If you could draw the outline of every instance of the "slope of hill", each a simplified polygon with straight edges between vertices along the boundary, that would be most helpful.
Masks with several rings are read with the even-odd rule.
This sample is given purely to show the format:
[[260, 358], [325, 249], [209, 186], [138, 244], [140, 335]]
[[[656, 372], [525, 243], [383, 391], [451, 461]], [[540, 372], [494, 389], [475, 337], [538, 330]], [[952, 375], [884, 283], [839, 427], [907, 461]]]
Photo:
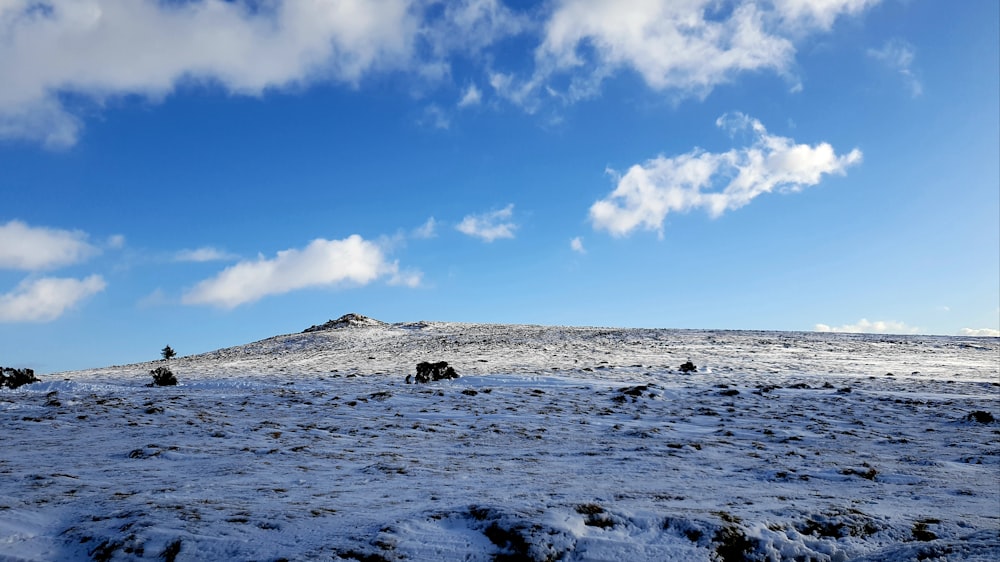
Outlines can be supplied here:
[[[968, 338], [514, 326], [423, 322], [392, 325], [361, 318], [168, 362], [181, 384], [175, 387], [149, 388], [149, 371], [163, 362], [57, 374], [15, 390], [0, 390], [0, 560], [337, 560], [994, 560], [1000, 557], [999, 424], [988, 417], [1000, 414], [1000, 342], [995, 338]], [[448, 361], [463, 377], [418, 386], [403, 381], [420, 361]], [[684, 374], [679, 367], [690, 360], [698, 371]]]

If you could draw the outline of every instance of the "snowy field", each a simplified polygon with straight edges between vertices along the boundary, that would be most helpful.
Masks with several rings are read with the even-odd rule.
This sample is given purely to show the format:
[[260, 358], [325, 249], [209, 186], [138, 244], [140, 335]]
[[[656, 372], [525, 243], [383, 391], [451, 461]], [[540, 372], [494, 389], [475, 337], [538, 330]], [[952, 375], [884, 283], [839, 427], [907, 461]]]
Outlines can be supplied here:
[[[1000, 560], [1000, 425], [983, 414], [1000, 417], [1000, 340], [993, 338], [573, 328], [442, 323], [386, 324], [364, 320], [170, 361], [178, 387], [148, 387], [156, 362], [42, 376], [42, 382], [0, 392], [0, 560], [732, 560], [899, 561], [908, 560]], [[418, 385], [403, 381], [421, 361], [448, 361], [463, 377]], [[679, 367], [690, 359], [699, 371], [681, 374]]]

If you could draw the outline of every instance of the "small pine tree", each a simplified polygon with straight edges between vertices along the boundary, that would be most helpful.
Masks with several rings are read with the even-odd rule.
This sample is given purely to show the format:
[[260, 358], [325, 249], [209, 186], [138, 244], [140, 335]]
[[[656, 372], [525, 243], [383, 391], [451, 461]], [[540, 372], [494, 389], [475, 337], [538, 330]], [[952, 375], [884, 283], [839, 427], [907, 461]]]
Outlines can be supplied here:
[[164, 360], [168, 360], [176, 356], [176, 352], [168, 345], [161, 350], [161, 354]]

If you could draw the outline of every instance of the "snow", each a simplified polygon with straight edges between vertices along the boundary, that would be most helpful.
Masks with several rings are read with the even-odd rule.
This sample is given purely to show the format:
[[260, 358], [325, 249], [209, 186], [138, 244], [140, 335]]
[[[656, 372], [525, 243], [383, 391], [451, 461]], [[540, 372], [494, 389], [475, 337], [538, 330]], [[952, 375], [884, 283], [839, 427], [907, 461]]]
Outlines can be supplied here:
[[[43, 376], [42, 382], [0, 392], [0, 560], [757, 560], [1000, 560], [1000, 424], [967, 419], [974, 410], [1000, 415], [1000, 340], [993, 338], [543, 327], [443, 323], [332, 322], [328, 328], [169, 361], [180, 385], [149, 388], [151, 370], [163, 361]], [[420, 385], [404, 384], [418, 362], [444, 360], [463, 378]], [[683, 375], [678, 367], [689, 359], [700, 369]]]

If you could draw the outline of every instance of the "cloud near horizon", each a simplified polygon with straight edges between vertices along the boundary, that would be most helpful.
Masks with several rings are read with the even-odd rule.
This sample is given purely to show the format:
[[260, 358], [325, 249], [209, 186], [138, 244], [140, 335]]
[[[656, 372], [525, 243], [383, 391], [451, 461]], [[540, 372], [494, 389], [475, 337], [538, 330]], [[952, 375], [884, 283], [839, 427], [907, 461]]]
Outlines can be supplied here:
[[816, 324], [814, 330], [818, 332], [837, 333], [878, 333], [901, 334], [916, 334], [923, 331], [919, 328], [911, 327], [902, 322], [894, 321], [872, 321], [862, 318], [858, 323], [834, 327], [824, 324]]
[[[416, 82], [453, 86], [452, 61], [471, 61], [494, 94], [531, 112], [544, 99], [570, 103], [598, 95], [603, 81], [622, 70], [634, 71], [655, 92], [673, 92], [678, 98], [701, 97], [742, 73], [769, 71], [793, 81], [795, 42], [811, 33], [828, 31], [838, 17], [860, 14], [878, 0], [778, 0], [765, 4], [743, 0], [722, 7], [715, 0], [622, 2], [615, 0], [552, 0], [516, 11], [499, 0], [459, 0], [443, 3], [425, 0], [270, 0], [266, 2], [209, 0], [166, 2], [150, 0], [2, 0], [0, 8], [0, 137], [26, 140], [57, 148], [74, 145], [84, 126], [81, 113], [117, 98], [136, 96], [156, 102], [188, 83], [219, 86], [228, 94], [258, 96], [273, 90], [287, 90], [325, 81], [358, 86], [364, 77], [377, 72], [407, 72]], [[529, 55], [505, 68], [494, 68], [502, 41], [513, 36], [527, 36]], [[460, 108], [482, 103], [486, 92], [468, 81], [458, 102]]]
[[12, 292], [0, 295], [0, 322], [8, 323], [31, 322], [48, 322], [55, 319], [84, 299], [104, 290], [107, 285], [100, 275], [92, 275], [84, 279], [64, 278], [43, 278], [23, 281]]
[[604, 230], [615, 236], [626, 236], [638, 228], [661, 232], [667, 214], [702, 209], [715, 219], [727, 211], [741, 208], [760, 195], [776, 191], [794, 192], [819, 183], [824, 174], [845, 174], [847, 168], [862, 161], [862, 152], [856, 148], [846, 155], [837, 155], [832, 146], [825, 142], [813, 146], [795, 143], [793, 139], [769, 134], [760, 122], [741, 113], [725, 114], [716, 121], [717, 126], [736, 132], [747, 130], [755, 137], [751, 146], [722, 153], [710, 153], [699, 149], [674, 157], [659, 156], [642, 164], [633, 165], [624, 175], [608, 170], [617, 178], [617, 186], [611, 194], [593, 204], [590, 209], [590, 219], [595, 230]]
[[509, 204], [505, 208], [495, 211], [474, 215], [468, 215], [456, 226], [457, 230], [467, 235], [481, 239], [487, 242], [492, 242], [497, 239], [514, 238], [518, 225], [510, 221], [513, 215], [514, 204]]
[[1000, 330], [987, 328], [976, 329], [966, 328], [960, 329], [959, 335], [965, 336], [984, 337], [1000, 337]]
[[214, 277], [200, 282], [182, 296], [182, 303], [190, 305], [208, 305], [229, 309], [259, 300], [264, 297], [313, 287], [364, 286], [387, 276], [390, 284], [416, 286], [420, 283], [420, 272], [400, 272], [397, 262], [389, 262], [380, 246], [356, 234], [342, 240], [315, 239], [304, 248], [279, 251], [272, 260], [261, 256], [254, 260], [243, 261], [227, 268]]

